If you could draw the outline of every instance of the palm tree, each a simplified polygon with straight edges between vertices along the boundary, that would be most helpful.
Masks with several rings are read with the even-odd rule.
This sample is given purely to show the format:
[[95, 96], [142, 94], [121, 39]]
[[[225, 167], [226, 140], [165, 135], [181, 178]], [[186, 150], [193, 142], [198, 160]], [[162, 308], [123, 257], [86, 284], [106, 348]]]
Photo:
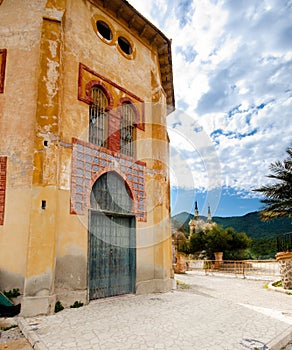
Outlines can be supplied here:
[[262, 220], [266, 221], [270, 220], [274, 218], [285, 217], [292, 217], [292, 147], [288, 147], [286, 151], [288, 153], [288, 157], [283, 162], [279, 161], [274, 162], [270, 165], [270, 169], [271, 173], [267, 177], [278, 181], [274, 183], [263, 187], [253, 190], [262, 193], [268, 198], [260, 201], [265, 204], [264, 205], [261, 215]]

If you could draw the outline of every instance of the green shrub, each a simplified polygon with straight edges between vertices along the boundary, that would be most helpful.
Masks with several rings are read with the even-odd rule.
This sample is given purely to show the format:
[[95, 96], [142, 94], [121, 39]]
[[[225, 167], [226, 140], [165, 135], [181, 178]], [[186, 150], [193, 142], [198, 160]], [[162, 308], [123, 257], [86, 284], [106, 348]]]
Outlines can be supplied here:
[[17, 289], [13, 288], [15, 289], [10, 290], [6, 292], [7, 291], [3, 291], [3, 293], [8, 299], [9, 297], [9, 299], [18, 297], [20, 294], [18, 287]]
[[175, 281], [177, 282], [177, 285], [179, 289], [190, 289], [190, 285], [183, 282], [179, 280]]
[[78, 308], [83, 306], [83, 303], [78, 301], [75, 301], [73, 305], [70, 306], [70, 308]]
[[55, 305], [55, 311], [54, 309], [55, 313], [62, 311], [64, 308], [61, 302], [59, 301], [57, 301]]
[[282, 287], [282, 281], [278, 281], [272, 284], [274, 285], [272, 286], [277, 287]]

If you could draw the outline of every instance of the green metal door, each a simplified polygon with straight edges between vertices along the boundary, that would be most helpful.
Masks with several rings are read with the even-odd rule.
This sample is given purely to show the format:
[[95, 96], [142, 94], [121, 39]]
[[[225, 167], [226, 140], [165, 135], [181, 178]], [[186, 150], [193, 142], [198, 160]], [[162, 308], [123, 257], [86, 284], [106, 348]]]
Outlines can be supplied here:
[[132, 207], [132, 202], [129, 191], [124, 182], [116, 173], [111, 172], [104, 175], [98, 180], [93, 187], [91, 199], [91, 205], [92, 209], [89, 212], [89, 236], [88, 267], [89, 293], [89, 298], [94, 299], [130, 293], [135, 293], [136, 271], [136, 249], [135, 216], [131, 215]]

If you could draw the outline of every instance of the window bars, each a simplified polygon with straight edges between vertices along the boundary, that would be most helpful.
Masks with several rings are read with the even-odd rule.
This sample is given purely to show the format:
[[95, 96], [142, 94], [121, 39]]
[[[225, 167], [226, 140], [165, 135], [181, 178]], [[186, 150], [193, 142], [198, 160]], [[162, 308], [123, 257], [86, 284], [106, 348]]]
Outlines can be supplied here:
[[121, 115], [120, 138], [120, 152], [125, 155], [132, 157], [134, 156], [134, 148], [135, 134], [134, 136], [135, 130], [134, 124], [135, 118], [135, 111], [133, 107], [130, 103], [124, 103], [121, 107]]
[[130, 192], [126, 185], [125, 181], [118, 175], [114, 172], [109, 172], [102, 175], [95, 183], [92, 189], [91, 196], [91, 209], [96, 210], [121, 214], [132, 213], [132, 199], [130, 195]]
[[95, 86], [90, 90], [91, 98], [93, 102], [90, 106], [89, 113], [90, 120], [89, 121], [89, 142], [102, 147], [106, 147], [107, 139], [106, 134], [107, 136], [107, 115], [106, 108], [108, 105], [108, 101], [106, 96], [100, 87]]

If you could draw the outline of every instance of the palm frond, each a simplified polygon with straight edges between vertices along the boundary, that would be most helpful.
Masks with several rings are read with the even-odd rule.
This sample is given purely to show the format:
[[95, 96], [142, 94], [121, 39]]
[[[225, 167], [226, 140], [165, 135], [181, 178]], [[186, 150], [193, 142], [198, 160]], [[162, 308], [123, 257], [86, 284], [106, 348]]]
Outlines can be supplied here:
[[272, 184], [261, 186], [263, 187], [253, 190], [259, 192], [265, 195], [266, 199], [261, 200], [264, 206], [261, 212], [261, 218], [265, 221], [273, 219], [279, 217], [292, 217], [292, 147], [290, 147], [286, 150], [288, 154], [288, 158], [283, 161], [277, 161], [271, 164], [270, 167], [271, 174], [267, 175], [267, 177], [276, 180], [276, 182]]

